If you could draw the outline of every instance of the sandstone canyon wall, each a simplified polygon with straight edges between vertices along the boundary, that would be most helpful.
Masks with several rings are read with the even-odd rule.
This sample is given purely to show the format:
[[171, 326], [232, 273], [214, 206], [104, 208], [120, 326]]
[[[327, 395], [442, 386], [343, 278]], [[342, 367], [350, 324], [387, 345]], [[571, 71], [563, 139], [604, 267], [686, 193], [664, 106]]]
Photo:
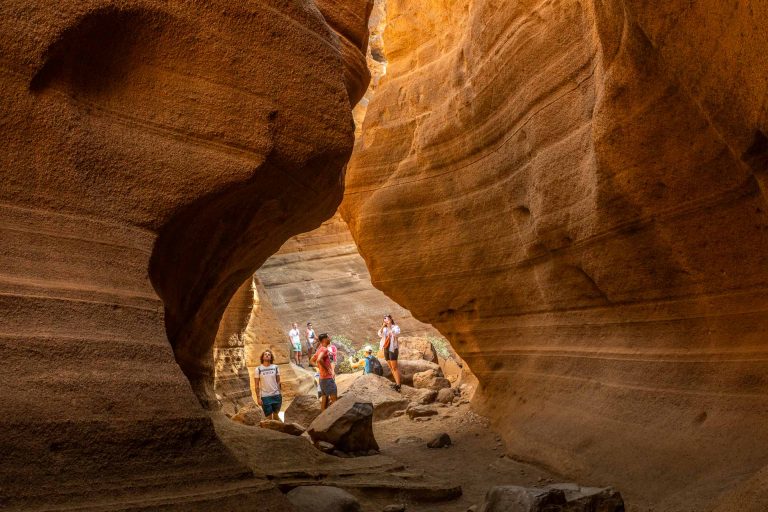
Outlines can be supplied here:
[[[3, 94], [0, 122], [4, 143], [0, 153], [0, 379], [4, 386], [0, 414], [0, 508], [32, 510], [58, 508], [184, 510], [251, 510], [255, 499], [264, 510], [286, 510], [281, 494], [236, 462], [216, 436], [203, 405], [213, 405], [213, 345], [219, 319], [231, 295], [289, 236], [312, 229], [333, 214], [342, 196], [343, 168], [354, 144], [351, 108], [367, 87], [365, 63], [367, 0], [340, 3], [329, 0], [210, 2], [136, 0], [43, 2], [6, 0], [0, 7], [0, 65]], [[298, 188], [309, 201], [302, 205], [292, 201], [289, 191]]]
[[378, 344], [377, 331], [381, 325], [383, 315], [391, 313], [401, 327], [404, 336], [440, 336], [434, 328], [413, 318], [410, 312], [399, 305], [372, 286], [369, 273], [345, 222], [338, 214], [315, 230], [293, 237], [284, 244], [278, 252], [267, 260], [257, 273], [267, 292], [282, 327], [281, 341], [287, 346], [287, 333], [293, 321], [297, 322], [303, 334], [307, 321], [311, 321], [317, 333], [325, 332], [346, 337], [358, 346], [364, 343]]
[[384, 38], [388, 70], [370, 104], [349, 168], [342, 211], [378, 288], [447, 336], [478, 377], [482, 391], [475, 405], [493, 418], [513, 455], [538, 461], [579, 480], [617, 485], [636, 504], [653, 504], [657, 510], [708, 510], [724, 492], [768, 464], [768, 326], [768, 206], [764, 190], [768, 159], [768, 31], [766, 2], [595, 0], [591, 1], [389, 0]]
[[217, 400], [222, 403], [222, 410], [229, 415], [236, 414], [240, 409], [254, 407], [255, 389], [253, 381], [253, 369], [260, 365], [260, 356], [266, 350], [270, 350], [279, 369], [285, 406], [297, 394], [311, 394], [315, 389], [314, 379], [309, 371], [299, 369], [290, 364], [290, 352], [286, 337], [264, 287], [256, 277], [252, 277], [237, 290], [231, 299], [221, 319], [214, 346], [214, 388]]

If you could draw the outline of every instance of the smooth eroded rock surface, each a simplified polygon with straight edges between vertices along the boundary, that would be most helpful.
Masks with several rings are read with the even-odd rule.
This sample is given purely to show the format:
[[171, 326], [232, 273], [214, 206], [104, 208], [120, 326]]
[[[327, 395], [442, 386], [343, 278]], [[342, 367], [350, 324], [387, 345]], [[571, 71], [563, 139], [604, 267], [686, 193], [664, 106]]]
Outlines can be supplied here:
[[[323, 332], [347, 338], [360, 348], [366, 342], [378, 349], [379, 340], [377, 332], [381, 325], [383, 315], [391, 313], [400, 326], [404, 335], [437, 336], [437, 331], [431, 326], [414, 319], [410, 312], [390, 299], [372, 285], [369, 273], [344, 221], [338, 214], [315, 230], [295, 236], [286, 242], [275, 255], [271, 256], [256, 273], [263, 283], [284, 331], [286, 339], [293, 322], [299, 323], [303, 342], [306, 342], [304, 332], [308, 321], [312, 322], [317, 334]], [[300, 196], [297, 201], [304, 201]]]
[[496, 422], [512, 452], [541, 461], [560, 472], [614, 484], [634, 500], [668, 510], [686, 510], [690, 496], [711, 504], [719, 494], [765, 466], [768, 459], [768, 430], [754, 428], [768, 420], [768, 314], [768, 208], [764, 190], [768, 166], [767, 53], [768, 4], [759, 1], [723, 2], [716, 0], [538, 2], [485, 0], [442, 2], [388, 2], [385, 41], [387, 73], [379, 82], [348, 170], [343, 213], [378, 288], [447, 336], [479, 380], [476, 406]]
[[[134, 508], [181, 510], [245, 510], [253, 500], [272, 510], [284, 510], [286, 501], [273, 485], [257, 479], [222, 446], [203, 407], [216, 408], [213, 347], [220, 318], [233, 292], [289, 237], [315, 227], [334, 213], [343, 193], [342, 175], [353, 144], [351, 107], [367, 80], [362, 39], [354, 52], [339, 42], [340, 23], [327, 22], [311, 0], [258, 2], [64, 1], [10, 0], [0, 6], [0, 65], [2, 146], [0, 156], [0, 380], [5, 384], [0, 409], [0, 476], [4, 508]], [[340, 6], [328, 1], [320, 9], [349, 28], [366, 32], [367, 0]], [[241, 363], [218, 354], [233, 383], [243, 376]], [[299, 187], [308, 201], [294, 202], [292, 188]]]

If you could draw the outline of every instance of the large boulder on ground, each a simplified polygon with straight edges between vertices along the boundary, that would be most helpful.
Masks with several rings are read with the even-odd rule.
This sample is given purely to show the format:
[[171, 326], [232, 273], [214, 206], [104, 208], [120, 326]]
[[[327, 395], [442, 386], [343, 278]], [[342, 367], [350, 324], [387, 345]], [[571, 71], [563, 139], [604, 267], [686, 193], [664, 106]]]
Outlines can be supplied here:
[[384, 377], [373, 374], [367, 374], [358, 377], [347, 390], [344, 396], [353, 395], [356, 397], [358, 402], [369, 402], [373, 404], [374, 410], [374, 420], [382, 420], [391, 417], [395, 412], [405, 410], [408, 406], [411, 400], [392, 389], [390, 381]]
[[442, 448], [450, 446], [452, 443], [450, 436], [446, 433], [441, 433], [428, 442], [427, 445], [430, 448]]
[[[442, 371], [438, 364], [423, 360], [398, 360], [398, 368], [401, 378], [401, 384], [412, 386], [413, 384], [413, 376], [417, 373], [433, 369], [438, 372], [442, 377]], [[384, 369], [384, 376], [392, 380], [394, 380], [385, 360], [381, 359], [380, 360]]]
[[464, 372], [464, 363], [461, 362], [452, 357], [445, 358], [439, 357], [437, 361], [445, 377], [453, 384], [461, 380]]
[[438, 414], [437, 410], [434, 406], [430, 405], [419, 405], [413, 406], [413, 405], [408, 407], [406, 413], [410, 419], [433, 416]]
[[372, 428], [374, 411], [373, 403], [367, 402], [359, 402], [355, 396], [350, 394], [341, 398], [318, 416], [310, 425], [307, 431], [313, 442], [324, 441], [333, 444], [338, 450], [348, 453], [366, 453], [370, 450], [379, 450], [378, 445], [374, 437]]
[[258, 426], [261, 421], [265, 419], [265, 416], [262, 409], [254, 403], [254, 404], [242, 408], [234, 415], [230, 417], [231, 420], [250, 426]]
[[435, 401], [439, 403], [446, 404], [450, 404], [453, 402], [455, 395], [454, 390], [450, 388], [441, 388], [437, 393]]
[[418, 389], [408, 386], [402, 385], [400, 393], [404, 396], [413, 404], [420, 405], [424, 405], [432, 403], [436, 400], [438, 392], [434, 390], [422, 388], [423, 389]]
[[581, 487], [576, 484], [556, 484], [543, 488], [527, 488], [516, 486], [497, 486], [490, 489], [486, 495], [484, 503], [480, 508], [480, 512], [590, 512], [594, 511], [607, 512], [625, 512], [624, 503], [621, 494], [609, 488], [595, 488]]
[[399, 349], [399, 360], [423, 360], [436, 363], [438, 362], [438, 356], [434, 347], [428, 338], [420, 337], [398, 337]]
[[300, 486], [287, 493], [287, 498], [293, 505], [297, 512], [359, 512], [362, 510], [360, 505], [355, 497], [349, 493], [337, 487], [325, 486]]
[[339, 397], [347, 393], [350, 387], [362, 374], [362, 372], [354, 372], [356, 373], [341, 374], [337, 374], [335, 380], [337, 387]]
[[286, 422], [295, 423], [300, 425], [307, 426], [321, 413], [320, 401], [316, 395], [302, 395], [294, 398], [286, 410], [284, 417]]
[[270, 419], [267, 419], [260, 422], [260, 427], [269, 429], [288, 434], [296, 436], [300, 436], [304, 433], [305, 429], [304, 427], [295, 423], [283, 423], [282, 421]]
[[451, 387], [450, 381], [443, 377], [439, 370], [431, 369], [426, 371], [417, 373], [413, 376], [413, 387], [418, 389], [423, 388], [435, 390], [439, 390]]

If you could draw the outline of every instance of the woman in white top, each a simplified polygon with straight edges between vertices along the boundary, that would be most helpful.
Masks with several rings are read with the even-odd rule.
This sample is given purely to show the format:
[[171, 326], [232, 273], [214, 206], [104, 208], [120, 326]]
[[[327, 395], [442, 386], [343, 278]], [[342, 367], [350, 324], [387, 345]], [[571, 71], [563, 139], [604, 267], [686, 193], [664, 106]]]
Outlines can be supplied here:
[[399, 348], [398, 337], [400, 333], [400, 329], [390, 314], [384, 317], [383, 325], [378, 332], [380, 339], [380, 348], [384, 353], [384, 357], [392, 372], [393, 377], [395, 381], [395, 390], [399, 392], [401, 387], [401, 379], [398, 367], [398, 362]]
[[282, 405], [281, 384], [278, 366], [273, 363], [273, 355], [271, 351], [267, 350], [261, 354], [261, 365], [254, 370], [254, 377], [256, 390], [257, 402], [263, 409], [266, 419], [270, 419], [279, 420], [279, 412]]

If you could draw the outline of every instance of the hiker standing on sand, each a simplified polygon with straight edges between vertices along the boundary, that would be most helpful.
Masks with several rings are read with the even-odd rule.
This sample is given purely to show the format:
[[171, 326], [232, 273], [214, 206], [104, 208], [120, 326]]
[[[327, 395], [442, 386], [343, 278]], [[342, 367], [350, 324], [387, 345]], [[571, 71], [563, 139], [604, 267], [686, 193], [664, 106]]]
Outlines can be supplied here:
[[278, 366], [273, 363], [273, 355], [271, 351], [267, 350], [262, 353], [260, 359], [261, 365], [256, 368], [254, 373], [257, 401], [262, 408], [267, 419], [279, 420], [279, 412], [282, 405], [281, 383]]
[[291, 349], [294, 354], [295, 362], [298, 366], [302, 366], [301, 361], [302, 348], [300, 334], [297, 323], [294, 322], [292, 325], [293, 328], [289, 331], [289, 338], [291, 346]]
[[321, 333], [318, 338], [320, 346], [310, 360], [311, 363], [315, 363], [318, 369], [320, 379], [319, 380], [321, 396], [321, 410], [325, 410], [330, 405], [336, 401], [337, 397], [337, 388], [334, 377], [334, 370], [331, 358], [329, 347], [331, 340], [327, 334]]
[[401, 388], [401, 380], [397, 362], [399, 353], [399, 348], [398, 337], [400, 333], [400, 329], [390, 314], [384, 316], [383, 324], [377, 333], [380, 337], [380, 348], [384, 353], [384, 357], [392, 372], [395, 382], [394, 389], [399, 392]]

